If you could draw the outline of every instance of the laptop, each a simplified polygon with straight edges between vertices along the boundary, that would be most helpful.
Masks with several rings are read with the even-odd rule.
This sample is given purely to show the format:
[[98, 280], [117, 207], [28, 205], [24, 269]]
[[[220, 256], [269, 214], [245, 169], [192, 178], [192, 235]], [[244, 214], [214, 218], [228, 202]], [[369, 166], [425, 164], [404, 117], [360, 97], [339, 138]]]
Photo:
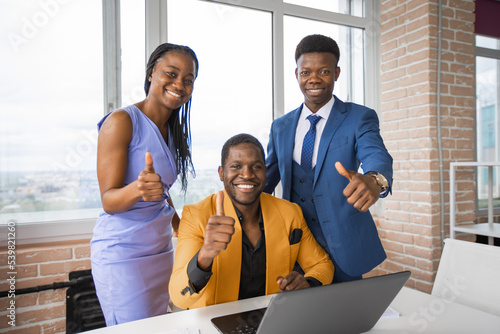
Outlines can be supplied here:
[[411, 275], [410, 270], [396, 273], [352, 281], [332, 284], [304, 289], [278, 293], [273, 296], [267, 308], [259, 309], [217, 317], [211, 319], [214, 326], [223, 334], [244, 333], [271, 334], [284, 333], [359, 333], [369, 331], [377, 322], [404, 285]]

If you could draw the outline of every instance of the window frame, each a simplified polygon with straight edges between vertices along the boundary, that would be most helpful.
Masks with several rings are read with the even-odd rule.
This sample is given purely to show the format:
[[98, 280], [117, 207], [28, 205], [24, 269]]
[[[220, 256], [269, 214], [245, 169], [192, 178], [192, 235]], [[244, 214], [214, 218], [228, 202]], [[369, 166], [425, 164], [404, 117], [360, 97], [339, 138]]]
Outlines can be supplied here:
[[[353, 16], [285, 3], [281, 0], [241, 0], [236, 2], [229, 0], [197, 0], [270, 12], [272, 16], [272, 41], [284, 41], [283, 19], [285, 15], [328, 23], [363, 29], [365, 33], [364, 61], [365, 65], [365, 105], [376, 110], [380, 110], [380, 85], [375, 85], [377, 89], [367, 89], [367, 82], [380, 82], [379, 20], [380, 14], [380, 5], [372, 1], [365, 1], [365, 13], [370, 13], [364, 17]], [[146, 2], [146, 22], [151, 23], [146, 26], [146, 53], [150, 54], [159, 44], [167, 42], [167, 17], [160, 13], [166, 13], [168, 0], [151, 0]], [[273, 120], [284, 115], [284, 69], [283, 64], [284, 52], [283, 43], [275, 43], [273, 45]], [[367, 30], [374, 34], [368, 39]]]
[[[483, 47], [475, 46], [475, 60], [478, 57], [489, 58], [500, 62], [500, 50], [492, 49]], [[478, 187], [476, 187], [475, 206], [476, 217], [488, 217], [489, 211], [488, 207], [484, 208], [479, 208], [479, 204]], [[477, 107], [476, 98], [475, 99], [474, 108], [476, 113], [475, 122], [476, 120], [475, 129], [476, 135], [475, 142], [476, 146], [478, 144], [477, 121], [478, 123], [476, 105]], [[500, 206], [496, 206], [498, 207], [493, 207], [493, 215], [500, 215]], [[476, 168], [476, 184], [480, 183], [479, 182], [479, 173]], [[497, 101], [500, 101], [500, 84], [498, 87], [497, 96], [498, 96]], [[476, 150], [476, 161], [479, 161], [477, 155], [479, 150]], [[484, 36], [498, 39], [500, 42], [500, 38], [495, 37], [491, 36]], [[476, 96], [476, 89], [474, 89], [475, 93]], [[500, 117], [498, 114], [497, 117]], [[479, 34], [476, 35], [480, 36]], [[497, 74], [500, 75], [500, 73]]]
[[[371, 85], [369, 90], [366, 83], [380, 82], [379, 20], [380, 12], [380, 5], [373, 1], [365, 1], [365, 17], [358, 17], [285, 3], [281, 0], [242, 0], [238, 1], [224, 0], [197, 0], [271, 12], [272, 16], [272, 41], [284, 41], [284, 30], [283, 26], [284, 16], [290, 16], [362, 29], [364, 30], [365, 104], [378, 112], [380, 108], [380, 84]], [[121, 76], [120, 15], [120, 0], [103, 0], [103, 18], [104, 106], [103, 110], [107, 113], [121, 105]], [[24, 223], [18, 223], [16, 230], [16, 244], [22, 244], [45, 243], [49, 242], [90, 239], [95, 223], [95, 219], [70, 220]], [[166, 13], [168, 0], [147, 0], [146, 5], [146, 58], [158, 45], [167, 41], [167, 17]], [[283, 63], [284, 53], [283, 43], [275, 43], [273, 45], [273, 120], [284, 115], [284, 67]], [[7, 231], [7, 225], [0, 225], [0, 232], [6, 235]], [[0, 246], [6, 245], [6, 240], [1, 239]], [[280, 195], [279, 190], [276, 195]]]

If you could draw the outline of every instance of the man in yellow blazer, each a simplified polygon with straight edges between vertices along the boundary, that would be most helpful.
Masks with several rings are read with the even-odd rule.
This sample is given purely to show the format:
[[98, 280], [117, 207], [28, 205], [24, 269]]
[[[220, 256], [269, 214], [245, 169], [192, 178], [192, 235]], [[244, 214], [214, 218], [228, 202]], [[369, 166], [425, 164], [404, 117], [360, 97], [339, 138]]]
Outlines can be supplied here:
[[[169, 285], [169, 293], [174, 304], [181, 308], [194, 308], [267, 294], [325, 284], [330, 284], [333, 278], [334, 267], [328, 255], [316, 241], [308, 228], [298, 205], [262, 192], [266, 183], [265, 155], [262, 145], [255, 137], [245, 134], [240, 134], [229, 139], [224, 145], [222, 151], [221, 165], [218, 170], [220, 179], [224, 184], [224, 190], [210, 196], [196, 204], [184, 206], [179, 229], [177, 247], [173, 271]], [[292, 270], [297, 261], [304, 270], [304, 276]]]

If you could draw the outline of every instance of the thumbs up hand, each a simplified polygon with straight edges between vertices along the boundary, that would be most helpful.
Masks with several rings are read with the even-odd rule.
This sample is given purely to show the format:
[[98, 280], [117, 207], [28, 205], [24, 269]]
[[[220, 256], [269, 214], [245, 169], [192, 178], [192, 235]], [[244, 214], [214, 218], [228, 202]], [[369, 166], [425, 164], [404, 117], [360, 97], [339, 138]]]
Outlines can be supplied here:
[[145, 155], [145, 167], [143, 171], [139, 174], [138, 179], [138, 189], [140, 194], [144, 201], [157, 201], [162, 199], [164, 191], [163, 184], [159, 175], [155, 173], [155, 170], [153, 164], [153, 159], [150, 153], [148, 151]]
[[235, 231], [234, 224], [235, 226], [235, 220], [230, 217], [226, 217], [224, 211], [224, 191], [218, 191], [216, 199], [216, 213], [208, 219], [205, 232], [204, 243], [198, 254], [198, 265], [200, 269], [205, 270], [209, 268], [213, 261], [213, 260], [221, 251], [226, 249]]
[[144, 170], [145, 172], [150, 173], [155, 173], [154, 167], [153, 164], [153, 160], [152, 156], [150, 152], [146, 152], [145, 156], [145, 160], [146, 166]]
[[343, 176], [349, 180], [349, 183], [343, 191], [343, 195], [347, 198], [347, 202], [352, 205], [361, 212], [365, 212], [380, 198], [380, 187], [372, 176], [360, 174], [355, 171], [345, 169], [345, 168], [340, 162], [336, 162], [335, 166], [339, 174]]

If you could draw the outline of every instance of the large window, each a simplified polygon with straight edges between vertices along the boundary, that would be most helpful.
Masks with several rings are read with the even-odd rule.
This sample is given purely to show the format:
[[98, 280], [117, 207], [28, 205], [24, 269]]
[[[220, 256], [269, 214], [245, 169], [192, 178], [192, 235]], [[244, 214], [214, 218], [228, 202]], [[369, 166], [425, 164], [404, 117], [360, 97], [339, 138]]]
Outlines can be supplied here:
[[[145, 5], [139, 1], [127, 0], [107, 0], [106, 4], [99, 0], [49, 1], [12, 1], [0, 2], [0, 31], [4, 38], [0, 39], [0, 112], [2, 119], [0, 126], [0, 228], [4, 228], [9, 221], [15, 221], [19, 226], [16, 235], [19, 243], [88, 237], [101, 207], [96, 171], [97, 122], [106, 114], [110, 91], [118, 91], [123, 94], [117, 99], [129, 104], [144, 98], [143, 87], [145, 60]], [[110, 45], [121, 45], [122, 57], [110, 68], [104, 66]], [[119, 77], [121, 73], [121, 83], [112, 82], [109, 77]], [[111, 107], [119, 107], [114, 102]]]
[[302, 38], [311, 34], [322, 34], [331, 37], [338, 43], [340, 51], [340, 60], [338, 65], [341, 69], [341, 73], [339, 78], [335, 83], [334, 94], [342, 100], [361, 104], [365, 104], [364, 85], [364, 67], [363, 54], [364, 50], [363, 35], [363, 30], [340, 25], [316, 21], [290, 16], [284, 16], [284, 53], [285, 75], [285, 111], [287, 112], [295, 109], [304, 101], [296, 79], [294, 70], [296, 66], [294, 56], [296, 47]]
[[[217, 169], [220, 164], [221, 149], [225, 141], [235, 134], [244, 133], [254, 134], [266, 148], [272, 117], [273, 103], [272, 94], [272, 17], [269, 12], [194, 0], [168, 0], [167, 21], [168, 41], [173, 43], [187, 45], [195, 51], [199, 60], [200, 68], [192, 98], [191, 123], [193, 150], [192, 154], [193, 162], [196, 169], [196, 179], [190, 179], [186, 196], [179, 195], [180, 185], [176, 184], [170, 193], [177, 210], [182, 209], [183, 204], [194, 203], [223, 188], [218, 176]], [[193, 22], [204, 29], [185, 29], [186, 22]]]
[[161, 43], [168, 42], [189, 45], [197, 54], [201, 65], [193, 96], [191, 120], [193, 145], [193, 160], [197, 174], [195, 179], [190, 179], [187, 194], [181, 197], [178, 184], [170, 191], [178, 210], [185, 204], [197, 201], [223, 187], [217, 176], [222, 144], [232, 135], [243, 132], [254, 134], [266, 148], [271, 120], [298, 107], [303, 100], [295, 78], [294, 48], [303, 36], [314, 33], [325, 34], [337, 40], [341, 50], [341, 76], [333, 92], [341, 99], [378, 107], [378, 95], [375, 89], [366, 89], [366, 82], [374, 83], [376, 76], [377, 42], [376, 21], [378, 11], [373, 2], [358, 0], [317, 1], [249, 0], [232, 1], [219, 0], [161, 0], [151, 1], [123, 0], [24, 1], [9, 0], [0, 2], [0, 27], [3, 38], [0, 42], [0, 111], [2, 118], [0, 125], [0, 228], [13, 219], [25, 227], [17, 229], [19, 238], [34, 242], [89, 237], [101, 206], [96, 174], [97, 123], [107, 111], [142, 100], [145, 66], [148, 55]]
[[2, 224], [13, 218], [20, 223], [96, 217], [100, 203], [95, 173], [96, 151], [96, 122], [103, 114], [103, 57], [102, 6], [100, 0], [62, 2], [22, 1], [4, 1], [0, 3], [1, 27], [0, 52], [0, 112], [1, 116], [0, 129], [0, 219]]
[[[496, 162], [500, 161], [500, 52], [500, 39], [476, 35], [476, 92], [477, 132], [477, 160], [480, 162]], [[486, 209], [488, 205], [488, 172], [487, 168], [478, 168], [478, 207], [480, 211]], [[497, 210], [500, 210], [500, 181], [499, 176], [500, 168], [496, 167], [493, 170], [493, 189], [494, 205]]]
[[[248, 1], [228, 5], [223, 1], [183, 0], [167, 0], [167, 41], [188, 45], [194, 49], [200, 61], [200, 73], [195, 85], [191, 119], [193, 143], [193, 159], [196, 169], [196, 179], [191, 179], [185, 198], [179, 194], [179, 185], [174, 185], [171, 195], [178, 210], [186, 203], [193, 203], [222, 188], [217, 175], [217, 168], [220, 164], [220, 151], [224, 142], [232, 135], [243, 132], [256, 136], [266, 148], [272, 119], [296, 108], [302, 103], [303, 99], [295, 77], [295, 47], [304, 36], [317, 33], [332, 37], [338, 42], [342, 54], [340, 64], [342, 71], [334, 92], [340, 99], [365, 104], [364, 83], [364, 54], [365, 50], [363, 29], [322, 21], [308, 15], [301, 15], [302, 7], [292, 7], [281, 16], [273, 10], [272, 4], [268, 7]], [[311, 8], [358, 16], [363, 16], [364, 1], [307, 2]], [[185, 29], [186, 22], [195, 22], [204, 29]], [[283, 104], [277, 103], [280, 94], [284, 96]], [[306, 3], [284, 1], [306, 7]]]

